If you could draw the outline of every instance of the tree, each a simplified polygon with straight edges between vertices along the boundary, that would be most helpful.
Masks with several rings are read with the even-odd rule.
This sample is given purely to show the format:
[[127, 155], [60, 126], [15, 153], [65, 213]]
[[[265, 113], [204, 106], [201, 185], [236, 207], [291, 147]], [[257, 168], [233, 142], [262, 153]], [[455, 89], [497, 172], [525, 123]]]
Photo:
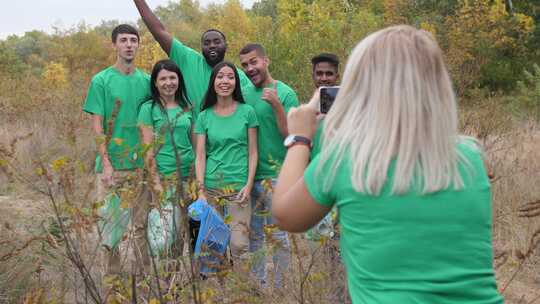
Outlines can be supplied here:
[[479, 87], [486, 87], [491, 90], [510, 89], [514, 86], [523, 68], [528, 51], [526, 43], [534, 27], [534, 21], [528, 16], [518, 13], [511, 16], [507, 13], [503, 0], [480, 0], [474, 1], [460, 0], [458, 10], [456, 14], [448, 17], [446, 23], [447, 30], [446, 37], [447, 42], [446, 55], [453, 77], [457, 84], [458, 92], [463, 93], [472, 88]]

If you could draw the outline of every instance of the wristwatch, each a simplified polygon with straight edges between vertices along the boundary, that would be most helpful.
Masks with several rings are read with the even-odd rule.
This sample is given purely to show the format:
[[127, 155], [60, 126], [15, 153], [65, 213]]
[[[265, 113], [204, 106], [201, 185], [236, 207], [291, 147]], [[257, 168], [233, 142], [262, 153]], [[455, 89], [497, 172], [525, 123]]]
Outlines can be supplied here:
[[291, 134], [286, 137], [284, 141], [284, 146], [287, 148], [289, 148], [297, 144], [300, 144], [308, 146], [311, 150], [312, 146], [312, 141], [309, 139], [303, 136], [297, 135], [293, 135]]

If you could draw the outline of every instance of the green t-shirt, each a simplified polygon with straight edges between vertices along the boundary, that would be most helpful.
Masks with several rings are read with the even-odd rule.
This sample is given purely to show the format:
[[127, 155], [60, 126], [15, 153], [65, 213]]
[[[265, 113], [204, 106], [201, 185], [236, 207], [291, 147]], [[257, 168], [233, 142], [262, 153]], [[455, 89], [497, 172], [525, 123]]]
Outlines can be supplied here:
[[[255, 180], [260, 180], [268, 178], [273, 178], [277, 177], [280, 168], [286, 154], [286, 149], [283, 144], [284, 139], [280, 133], [276, 116], [273, 109], [269, 103], [261, 99], [263, 88], [258, 88], [254, 87], [243, 92], [247, 103], [253, 107], [259, 121], [258, 142], [259, 160]], [[286, 113], [293, 107], [297, 107], [299, 103], [295, 92], [287, 85], [281, 81], [277, 81], [276, 88], [278, 97], [284, 108]], [[273, 88], [273, 84], [268, 87]]]
[[388, 181], [379, 196], [370, 196], [355, 191], [351, 183], [350, 159], [345, 159], [339, 164], [335, 179], [328, 193], [322, 189], [332, 159], [319, 170], [320, 154], [311, 162], [303, 176], [310, 195], [320, 204], [329, 207], [335, 204], [339, 210], [339, 221], [341, 229], [341, 248], [347, 272], [349, 289], [354, 303], [504, 303], [497, 290], [492, 261], [492, 217], [490, 184], [486, 175], [480, 151], [469, 143], [461, 143], [457, 147], [470, 163], [470, 168], [460, 164], [460, 170], [466, 186], [460, 191], [446, 190], [427, 195], [422, 195], [413, 191], [400, 195], [392, 195], [391, 191], [394, 166], [389, 167]]
[[318, 126], [315, 134], [312, 141], [312, 148], [310, 156], [311, 159], [314, 159], [320, 152], [322, 147], [322, 143], [321, 141], [322, 137], [323, 127], [324, 120], [321, 120]]
[[[152, 105], [152, 100], [142, 105], [138, 118], [138, 123], [147, 126], [152, 127], [154, 131], [154, 151], [157, 151], [155, 158], [159, 172], [164, 175], [168, 176], [176, 172], [176, 158], [173, 144], [171, 140], [170, 129], [173, 128], [173, 133], [174, 143], [178, 152], [180, 159], [182, 177], [188, 177], [194, 161], [194, 154], [191, 139], [191, 130], [193, 123], [193, 117], [191, 111], [184, 111], [180, 106], [163, 110], [159, 105]], [[165, 116], [164, 110], [168, 114]]]
[[[169, 55], [170, 59], [176, 63], [182, 72], [187, 90], [188, 96], [193, 105], [195, 118], [197, 118], [201, 108], [203, 100], [208, 88], [211, 74], [213, 69], [206, 61], [202, 54], [188, 47], [175, 38], [173, 40]], [[237, 68], [239, 74], [241, 87], [243, 92], [253, 86], [248, 78], [243, 71]]]
[[[103, 127], [105, 136], [112, 131], [112, 136], [107, 149], [112, 165], [115, 170], [129, 170], [142, 167], [143, 162], [137, 153], [140, 141], [137, 125], [137, 116], [139, 107], [141, 103], [149, 99], [150, 95], [149, 76], [137, 68], [132, 74], [128, 75], [123, 74], [112, 66], [93, 76], [83, 108], [85, 112], [103, 117]], [[96, 159], [95, 172], [102, 173], [102, 162], [99, 153]], [[113, 113], [117, 99], [121, 102], [116, 114]], [[109, 122], [114, 119], [112, 130], [109, 129]]]
[[218, 189], [231, 188], [235, 190], [240, 190], [247, 182], [249, 162], [248, 133], [248, 129], [257, 127], [259, 125], [256, 114], [252, 107], [246, 104], [238, 103], [235, 112], [228, 116], [220, 116], [215, 113], [213, 108], [209, 108], [200, 113], [196, 123], [195, 134], [206, 134], [206, 163], [205, 186], [209, 188]]

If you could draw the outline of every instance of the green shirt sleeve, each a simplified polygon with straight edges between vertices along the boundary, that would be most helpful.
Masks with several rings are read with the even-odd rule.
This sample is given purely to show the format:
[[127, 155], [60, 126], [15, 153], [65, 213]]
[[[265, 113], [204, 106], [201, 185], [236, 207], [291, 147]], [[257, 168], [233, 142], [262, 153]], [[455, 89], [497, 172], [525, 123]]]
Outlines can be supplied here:
[[198, 116], [195, 124], [194, 133], [197, 134], [205, 134], [207, 133], [206, 118], [206, 111], [202, 111]]
[[[254, 87], [254, 86], [251, 81], [247, 76], [244, 71], [238, 68], [237, 69], [239, 76], [240, 81], [240, 85], [242, 89], [247, 88]], [[245, 96], [244, 93], [243, 95]]]
[[315, 156], [319, 154], [321, 150], [321, 140], [323, 129], [324, 120], [321, 120], [318, 126], [312, 142], [312, 148], [310, 158], [314, 160]]
[[[331, 207], [335, 204], [336, 198], [333, 193], [324, 191], [325, 174], [322, 172], [328, 172], [329, 166], [327, 165], [330, 161], [326, 163], [323, 167], [319, 169], [318, 165], [320, 161], [320, 154], [311, 161], [304, 173], [304, 180], [308, 191], [315, 201], [320, 204], [327, 207]], [[334, 187], [330, 187], [331, 190]]]
[[251, 106], [247, 105], [248, 112], [247, 115], [247, 122], [248, 128], [254, 128], [259, 126], [258, 118], [257, 117], [255, 111]]
[[299, 105], [298, 99], [296, 93], [292, 90], [290, 90], [285, 96], [282, 102], [285, 112], [288, 113], [290, 109], [294, 107], [298, 107]]
[[[172, 42], [171, 50], [170, 51], [169, 58], [177, 64], [182, 71], [183, 71], [187, 68], [189, 64], [199, 59], [203, 56], [198, 52], [190, 48], [175, 38], [174, 38]], [[185, 75], [185, 77], [189, 75]]]
[[91, 82], [85, 102], [83, 109], [84, 112], [101, 116], [105, 116], [105, 91], [102, 83], [99, 78], [94, 77]]
[[152, 104], [149, 102], [142, 105], [140, 111], [138, 115], [138, 125], [141, 125], [153, 127], [153, 122], [151, 110], [152, 110]]

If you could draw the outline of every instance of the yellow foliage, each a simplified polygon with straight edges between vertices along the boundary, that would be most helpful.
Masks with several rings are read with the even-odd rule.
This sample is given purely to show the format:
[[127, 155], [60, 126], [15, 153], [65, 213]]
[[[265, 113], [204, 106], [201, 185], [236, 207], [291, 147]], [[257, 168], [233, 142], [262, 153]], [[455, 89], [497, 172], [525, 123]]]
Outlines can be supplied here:
[[121, 138], [120, 138], [114, 137], [116, 138], [112, 138], [112, 141], [117, 145], [122, 145], [123, 141]]
[[137, 66], [142, 69], [147, 71], [151, 71], [155, 63], [160, 60], [167, 58], [167, 54], [162, 50], [160, 45], [152, 38], [150, 34], [142, 36], [141, 41], [145, 41], [142, 43], [137, 55], [136, 62]]
[[60, 157], [52, 162], [51, 166], [53, 170], [54, 171], [58, 172], [58, 171], [62, 170], [63, 167], [67, 164], [68, 160], [68, 158], [66, 157]]
[[44, 302], [44, 292], [42, 288], [41, 288], [34, 290], [27, 294], [23, 300], [22, 303], [25, 304], [40, 304]]
[[228, 50], [227, 52], [230, 60], [238, 63], [238, 55], [241, 48], [246, 44], [250, 42], [254, 42], [255, 34], [255, 27], [254, 25], [247, 15], [239, 0], [228, 0], [218, 12], [218, 16], [214, 20], [209, 27], [218, 29], [225, 33], [227, 37]]
[[42, 74], [42, 78], [43, 82], [46, 87], [56, 89], [65, 87], [68, 83], [67, 76], [67, 71], [61, 63], [51, 62], [46, 65]]
[[471, 88], [480, 77], [482, 67], [496, 59], [495, 53], [520, 55], [527, 51], [526, 42], [534, 27], [534, 22], [531, 17], [520, 14], [509, 15], [502, 0], [481, 0], [475, 1], [459, 0], [459, 11], [454, 15], [448, 17], [446, 23], [448, 29], [447, 36], [448, 49], [446, 51], [446, 55], [453, 78], [457, 83], [457, 88], [463, 91]]
[[202, 303], [211, 303], [212, 298], [216, 295], [216, 294], [215, 290], [209, 288], [209, 289], [204, 290], [201, 294], [201, 299]]
[[420, 28], [431, 33], [434, 37], [435, 35], [436, 37], [437, 31], [436, 27], [432, 24], [428, 22], [423, 22], [420, 24]]
[[385, 25], [407, 24], [408, 22], [407, 18], [404, 16], [404, 12], [408, 9], [410, 1], [404, 0], [383, 0], [384, 16], [384, 21]]

